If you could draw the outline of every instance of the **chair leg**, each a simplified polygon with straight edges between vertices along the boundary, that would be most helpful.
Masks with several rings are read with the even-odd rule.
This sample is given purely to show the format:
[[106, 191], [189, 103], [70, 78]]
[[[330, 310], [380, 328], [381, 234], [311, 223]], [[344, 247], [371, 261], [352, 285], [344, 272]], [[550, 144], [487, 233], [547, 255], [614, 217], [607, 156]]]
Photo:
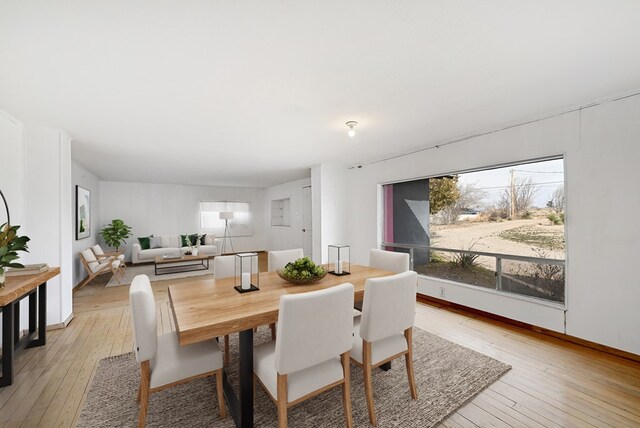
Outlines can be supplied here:
[[350, 385], [350, 362], [349, 351], [341, 355], [344, 376], [343, 391], [343, 404], [345, 416], [346, 426], [348, 428], [352, 428], [353, 423], [352, 420], [352, 410], [351, 406]]
[[223, 389], [223, 374], [222, 369], [218, 369], [215, 374], [216, 380], [216, 387], [217, 391], [218, 403], [220, 410], [220, 416], [223, 420], [226, 416], [226, 410]]
[[142, 382], [141, 382], [138, 389], [138, 392], [136, 400], [137, 403], [140, 403], [141, 398]]
[[275, 341], [276, 339], [276, 327], [275, 323], [271, 323], [269, 326], [271, 330], [272, 341]]
[[413, 364], [412, 345], [412, 328], [408, 328], [410, 329], [405, 330], [404, 334], [407, 341], [408, 347], [408, 351], [406, 355], [405, 353], [405, 358], [408, 378], [410, 389], [411, 396], [413, 400], [416, 400], [418, 397], [415, 381]]
[[376, 418], [373, 400], [372, 381], [371, 351], [371, 343], [363, 340], [363, 372], [364, 376], [365, 392], [367, 403], [370, 420], [371, 425], [376, 426], [377, 424], [377, 418]]
[[282, 375], [278, 373], [277, 382], [277, 401], [279, 428], [287, 428], [287, 375]]
[[224, 338], [224, 365], [227, 366], [229, 365], [230, 356], [229, 341], [229, 335], [225, 335]]
[[148, 408], [149, 395], [150, 381], [150, 365], [149, 361], [145, 361], [141, 363], [141, 372], [140, 395], [140, 403], [139, 416], [138, 427], [143, 428], [145, 425]]

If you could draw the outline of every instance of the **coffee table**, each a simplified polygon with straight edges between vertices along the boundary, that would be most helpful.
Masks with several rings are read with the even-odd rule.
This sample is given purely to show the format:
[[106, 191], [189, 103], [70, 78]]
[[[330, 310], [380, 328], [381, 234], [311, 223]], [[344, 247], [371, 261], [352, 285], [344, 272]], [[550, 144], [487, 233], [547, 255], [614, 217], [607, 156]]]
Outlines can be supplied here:
[[155, 256], [155, 275], [160, 275], [174, 273], [188, 272], [202, 270], [209, 270], [209, 255], [183, 255], [178, 258], [165, 258], [162, 256]]

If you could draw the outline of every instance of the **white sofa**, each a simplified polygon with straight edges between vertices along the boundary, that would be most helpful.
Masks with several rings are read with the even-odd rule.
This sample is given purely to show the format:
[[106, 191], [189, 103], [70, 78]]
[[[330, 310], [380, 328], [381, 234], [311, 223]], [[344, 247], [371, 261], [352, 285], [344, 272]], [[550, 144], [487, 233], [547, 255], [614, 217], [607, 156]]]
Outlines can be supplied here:
[[[155, 261], [155, 257], [179, 252], [183, 253], [189, 249], [189, 247], [183, 247], [180, 242], [180, 235], [158, 235], [161, 239], [162, 247], [143, 250], [138, 242], [132, 244], [132, 263], [135, 264]], [[213, 236], [205, 235], [205, 245], [199, 245], [198, 250], [199, 254], [214, 256], [220, 254], [221, 244], [221, 240], [213, 238]]]

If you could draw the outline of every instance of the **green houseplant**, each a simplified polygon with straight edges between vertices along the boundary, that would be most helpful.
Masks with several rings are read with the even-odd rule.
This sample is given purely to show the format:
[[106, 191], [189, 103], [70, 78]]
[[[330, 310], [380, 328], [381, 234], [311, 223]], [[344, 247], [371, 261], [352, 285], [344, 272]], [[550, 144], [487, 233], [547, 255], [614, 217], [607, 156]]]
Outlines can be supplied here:
[[122, 220], [118, 219], [114, 219], [111, 223], [101, 230], [100, 233], [107, 245], [114, 248], [118, 251], [120, 246], [124, 243], [126, 243], [125, 239], [131, 237], [131, 227], [125, 224]]
[[19, 257], [18, 251], [28, 252], [27, 242], [31, 239], [26, 236], [20, 236], [16, 233], [21, 226], [10, 226], [9, 223], [4, 223], [0, 228], [0, 288], [4, 288], [6, 279], [5, 274], [6, 268], [24, 268], [22, 264], [15, 262]]

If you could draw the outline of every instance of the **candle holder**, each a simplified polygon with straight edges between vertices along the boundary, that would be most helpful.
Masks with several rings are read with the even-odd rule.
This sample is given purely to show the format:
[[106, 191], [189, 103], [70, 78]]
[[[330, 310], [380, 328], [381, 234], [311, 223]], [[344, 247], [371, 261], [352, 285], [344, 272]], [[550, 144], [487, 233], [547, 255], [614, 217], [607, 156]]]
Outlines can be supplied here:
[[240, 253], [236, 255], [234, 262], [234, 282], [235, 284], [234, 289], [240, 293], [245, 293], [259, 290], [259, 282], [258, 253]]
[[338, 276], [349, 275], [350, 273], [350, 245], [343, 245], [335, 244], [328, 246], [328, 273]]

